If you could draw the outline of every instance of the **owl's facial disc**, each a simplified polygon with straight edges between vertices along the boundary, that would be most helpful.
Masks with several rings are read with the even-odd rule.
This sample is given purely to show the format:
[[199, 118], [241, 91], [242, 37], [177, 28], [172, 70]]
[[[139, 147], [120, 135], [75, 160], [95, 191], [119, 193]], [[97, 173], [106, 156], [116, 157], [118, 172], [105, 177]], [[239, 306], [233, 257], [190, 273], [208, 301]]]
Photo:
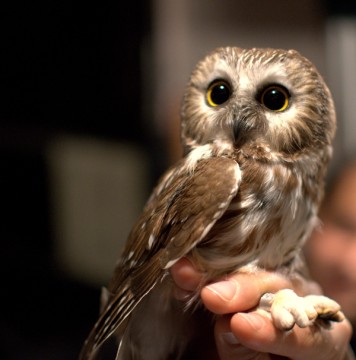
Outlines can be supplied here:
[[[243, 99], [240, 99], [239, 105], [235, 106], [233, 126], [233, 136], [235, 146], [239, 147], [243, 146], [246, 142], [250, 143], [257, 139], [260, 141], [266, 137], [270, 130], [270, 125], [274, 126], [278, 123], [282, 124], [286, 119], [283, 114], [289, 110], [291, 105], [291, 95], [289, 91], [285, 86], [278, 83], [266, 83], [256, 92], [245, 92]], [[272, 143], [272, 147], [277, 144]]]
[[276, 153], [293, 154], [309, 147], [319, 148], [324, 144], [329, 144], [335, 129], [335, 114], [332, 100], [325, 84], [311, 63], [294, 51], [263, 49], [220, 48], [210, 54], [198, 64], [193, 73], [183, 101], [182, 114], [182, 140], [188, 149], [194, 146], [204, 145], [215, 141], [228, 143], [236, 149], [246, 146], [250, 148], [263, 144]]

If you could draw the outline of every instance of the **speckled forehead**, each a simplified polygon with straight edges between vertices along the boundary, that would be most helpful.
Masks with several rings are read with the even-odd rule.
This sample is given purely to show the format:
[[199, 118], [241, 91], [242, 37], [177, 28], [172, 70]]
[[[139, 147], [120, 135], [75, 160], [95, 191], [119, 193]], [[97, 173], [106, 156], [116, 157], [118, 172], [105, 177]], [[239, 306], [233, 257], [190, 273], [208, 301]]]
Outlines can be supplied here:
[[286, 86], [290, 86], [291, 78], [288, 70], [290, 59], [286, 58], [283, 53], [272, 53], [254, 50], [246, 51], [239, 51], [239, 49], [235, 51], [231, 50], [226, 53], [217, 53], [212, 56], [207, 58], [203, 66], [201, 66], [197, 80], [202, 79], [201, 86], [206, 87], [215, 79], [225, 79], [231, 81], [235, 87], [241, 90], [255, 89], [265, 84], [278, 82]]

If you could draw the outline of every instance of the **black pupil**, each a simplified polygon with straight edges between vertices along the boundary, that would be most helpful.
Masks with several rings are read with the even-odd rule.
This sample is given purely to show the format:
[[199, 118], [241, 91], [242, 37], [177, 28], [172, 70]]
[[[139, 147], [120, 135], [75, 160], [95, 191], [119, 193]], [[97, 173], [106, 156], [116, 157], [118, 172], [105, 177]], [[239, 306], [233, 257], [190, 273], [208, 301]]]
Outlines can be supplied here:
[[273, 110], [277, 110], [282, 109], [285, 104], [286, 100], [286, 96], [284, 92], [283, 92], [278, 89], [271, 89], [267, 91], [266, 91], [263, 97], [263, 103], [268, 109]]
[[229, 99], [230, 95], [230, 90], [227, 85], [223, 84], [216, 84], [212, 89], [211, 94], [211, 98], [212, 102], [218, 105], [220, 105], [227, 101]]

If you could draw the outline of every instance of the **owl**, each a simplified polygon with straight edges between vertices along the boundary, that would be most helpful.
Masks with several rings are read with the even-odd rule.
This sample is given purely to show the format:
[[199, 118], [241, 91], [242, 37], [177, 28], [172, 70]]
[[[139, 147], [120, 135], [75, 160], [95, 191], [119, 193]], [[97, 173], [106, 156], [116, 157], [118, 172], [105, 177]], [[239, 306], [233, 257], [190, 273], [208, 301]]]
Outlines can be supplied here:
[[[229, 274], [241, 271], [253, 272], [259, 269], [279, 271], [292, 277], [304, 267], [300, 254], [301, 248], [317, 222], [318, 207], [323, 195], [324, 177], [332, 151], [331, 145], [336, 126], [334, 107], [330, 92], [313, 64], [294, 50], [288, 50], [227, 47], [215, 50], [198, 63], [192, 74], [183, 98], [181, 117], [181, 134], [184, 157], [162, 176], [130, 234], [125, 248], [106, 291], [102, 312], [82, 350], [80, 359], [93, 359], [107, 341], [114, 336], [118, 339], [117, 359], [161, 360], [185, 358], [199, 331], [199, 311], [206, 317], [210, 316], [199, 303], [199, 290], [184, 304], [172, 295], [173, 286], [169, 270], [181, 257], [188, 257], [203, 274], [202, 286]], [[326, 298], [314, 296], [311, 307], [287, 289], [274, 294], [264, 295], [260, 302], [268, 306], [275, 326], [288, 331], [296, 324], [301, 327], [307, 326], [318, 316], [338, 321], [343, 319], [337, 305], [327, 314], [323, 313]], [[291, 310], [287, 315], [281, 309], [282, 305]]]

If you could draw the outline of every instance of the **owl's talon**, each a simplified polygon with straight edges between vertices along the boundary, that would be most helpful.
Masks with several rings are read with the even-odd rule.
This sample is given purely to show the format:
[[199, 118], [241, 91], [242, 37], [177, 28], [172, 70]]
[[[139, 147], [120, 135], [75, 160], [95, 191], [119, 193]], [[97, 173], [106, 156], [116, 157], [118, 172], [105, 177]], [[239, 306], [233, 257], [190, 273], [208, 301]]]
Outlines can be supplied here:
[[264, 294], [261, 298], [259, 307], [265, 310], [268, 309], [275, 325], [279, 330], [287, 331], [291, 329], [296, 325], [302, 328], [312, 325], [315, 320], [319, 318], [324, 320], [340, 322], [344, 319], [344, 315], [340, 310], [339, 304], [332, 300], [324, 296], [311, 295], [303, 297], [298, 296], [295, 292], [289, 289], [285, 289], [273, 294]]
[[340, 305], [336, 301], [324, 296], [310, 295], [305, 297], [309, 303], [313, 305], [317, 312], [319, 318], [337, 322], [343, 321], [346, 318], [340, 308]]

